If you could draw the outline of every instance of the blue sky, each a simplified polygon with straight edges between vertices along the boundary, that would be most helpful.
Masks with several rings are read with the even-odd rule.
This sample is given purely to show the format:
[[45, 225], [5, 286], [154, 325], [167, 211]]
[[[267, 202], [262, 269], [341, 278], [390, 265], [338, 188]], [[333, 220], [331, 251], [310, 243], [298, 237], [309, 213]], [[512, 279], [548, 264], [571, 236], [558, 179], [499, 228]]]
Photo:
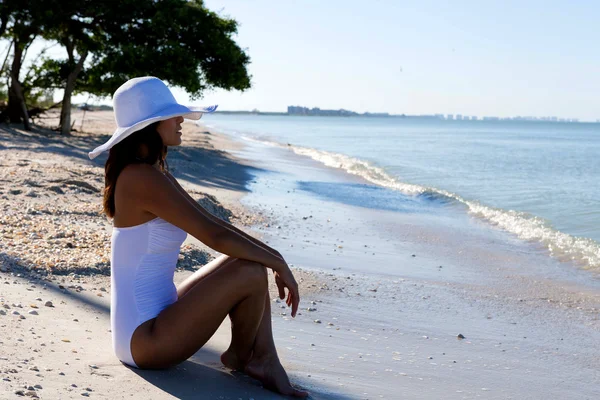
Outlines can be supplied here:
[[[597, 22], [600, 18], [600, 1], [431, 1], [279, 0], [205, 0], [206, 7], [236, 19], [240, 24], [237, 41], [251, 56], [252, 89], [242, 93], [218, 90], [206, 93], [200, 104], [219, 104], [222, 110], [238, 110], [285, 111], [288, 105], [379, 112], [414, 114], [450, 113], [483, 116], [549, 115], [586, 120], [600, 119], [599, 95], [600, 91], [600, 28]], [[183, 91], [174, 89], [177, 99], [185, 103], [189, 99]]]
[[[290, 1], [206, 0], [206, 6], [225, 15], [229, 15], [240, 21], [238, 44], [248, 49], [252, 62], [253, 88], [245, 93], [217, 91], [205, 96], [205, 102], [217, 103], [227, 110], [250, 109], [284, 111], [287, 105], [298, 105], [411, 114], [450, 113], [509, 116], [514, 115], [557, 116], [595, 120], [600, 117], [600, 53], [597, 49], [600, 44], [600, 2], [594, 1], [397, 1], [314, 0]], [[178, 94], [183, 102], [186, 96]]]

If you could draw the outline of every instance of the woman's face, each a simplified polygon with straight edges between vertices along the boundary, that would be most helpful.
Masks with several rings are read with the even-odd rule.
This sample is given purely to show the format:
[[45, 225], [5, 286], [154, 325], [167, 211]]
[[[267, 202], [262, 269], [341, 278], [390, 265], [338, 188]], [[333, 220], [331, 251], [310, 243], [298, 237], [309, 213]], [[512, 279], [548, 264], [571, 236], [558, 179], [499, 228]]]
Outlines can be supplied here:
[[176, 146], [180, 145], [182, 141], [181, 136], [182, 135], [181, 128], [181, 124], [184, 120], [183, 116], [178, 116], [165, 120], [161, 121], [156, 128], [162, 139], [164, 146]]

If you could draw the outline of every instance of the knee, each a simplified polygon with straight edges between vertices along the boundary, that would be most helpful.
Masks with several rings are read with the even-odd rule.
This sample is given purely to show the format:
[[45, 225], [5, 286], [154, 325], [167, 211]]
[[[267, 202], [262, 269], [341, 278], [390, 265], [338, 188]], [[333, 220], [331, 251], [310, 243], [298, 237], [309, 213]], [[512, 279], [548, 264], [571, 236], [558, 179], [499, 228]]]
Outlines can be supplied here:
[[266, 290], [268, 285], [268, 275], [267, 270], [265, 266], [259, 263], [245, 260], [240, 260], [239, 267], [248, 283], [260, 290]]

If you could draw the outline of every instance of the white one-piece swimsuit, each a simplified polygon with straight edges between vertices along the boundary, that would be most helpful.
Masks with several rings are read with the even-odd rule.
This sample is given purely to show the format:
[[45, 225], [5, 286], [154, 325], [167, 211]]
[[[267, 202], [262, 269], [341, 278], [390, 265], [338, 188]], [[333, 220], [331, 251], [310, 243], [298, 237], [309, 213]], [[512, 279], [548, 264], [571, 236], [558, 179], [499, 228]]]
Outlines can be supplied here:
[[131, 339], [136, 328], [144, 322], [156, 317], [165, 308], [177, 301], [177, 293], [173, 279], [180, 248], [188, 233], [160, 218], [156, 218], [143, 224], [125, 228], [113, 227], [111, 243], [111, 324], [114, 353], [122, 362], [137, 368], [131, 353]]

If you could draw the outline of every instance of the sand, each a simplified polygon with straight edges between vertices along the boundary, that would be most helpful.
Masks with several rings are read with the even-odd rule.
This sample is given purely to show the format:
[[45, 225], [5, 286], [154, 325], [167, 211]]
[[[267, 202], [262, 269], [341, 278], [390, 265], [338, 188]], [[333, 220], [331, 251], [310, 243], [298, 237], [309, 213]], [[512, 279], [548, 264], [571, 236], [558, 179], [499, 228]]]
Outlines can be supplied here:
[[[397, 246], [392, 235], [367, 250], [353, 240], [354, 232], [341, 232], [348, 210], [324, 209], [322, 213], [295, 215], [291, 210], [303, 199], [290, 193], [269, 203], [248, 205], [248, 190], [265, 190], [255, 178], [270, 167], [242, 157], [244, 145], [221, 134], [185, 122], [183, 146], [169, 152], [170, 169], [183, 186], [210, 211], [244, 229], [282, 246], [300, 285], [302, 300], [299, 314], [294, 320], [277, 297], [271, 282], [272, 316], [276, 345], [292, 381], [309, 390], [315, 399], [476, 399], [591, 399], [600, 397], [600, 379], [597, 364], [600, 354], [599, 297], [597, 291], [583, 292], [579, 286], [556, 280], [540, 281], [510, 270], [519, 263], [519, 254], [506, 255], [489, 243], [488, 252], [497, 251], [493, 272], [460, 270], [460, 259], [468, 256], [433, 252], [441, 243], [434, 241], [429, 248], [411, 242], [410, 236], [432, 237], [432, 233], [408, 217], [372, 212], [367, 218], [382, 225], [402, 222], [410, 231], [389, 230], [403, 239]], [[218, 357], [229, 343], [229, 326], [226, 320], [211, 341], [188, 361], [167, 371], [140, 371], [123, 366], [112, 353], [109, 314], [110, 287], [109, 266], [111, 224], [100, 210], [104, 157], [90, 161], [86, 152], [106, 140], [114, 125], [111, 112], [74, 113], [75, 128], [83, 131], [66, 138], [39, 127], [29, 134], [14, 126], [0, 126], [0, 398], [38, 397], [43, 398], [169, 399], [174, 398], [223, 399], [272, 399], [283, 398], [262, 388], [258, 382], [222, 367]], [[217, 254], [189, 236], [181, 253], [175, 280], [179, 282]], [[367, 274], [352, 266], [351, 258], [359, 259], [368, 251], [375, 263], [399, 265], [403, 269], [401, 275]], [[474, 258], [478, 257], [476, 247], [458, 243]], [[56, 123], [56, 114], [39, 122], [49, 127]], [[283, 183], [266, 182], [272, 191], [281, 190]]]
[[[239, 374], [233, 374], [221, 365], [219, 356], [229, 342], [229, 324], [227, 319], [214, 338], [189, 361], [169, 371], [141, 371], [124, 367], [112, 353], [110, 330], [110, 242], [111, 222], [101, 214], [101, 191], [103, 187], [103, 157], [90, 162], [86, 152], [106, 140], [113, 128], [112, 113], [87, 113], [84, 132], [74, 132], [72, 136], [62, 137], [46, 128], [56, 122], [56, 116], [42, 121], [45, 127], [38, 126], [30, 133], [15, 125], [0, 127], [0, 349], [0, 398], [35, 397], [53, 399], [85, 396], [110, 399], [125, 398], [245, 398], [283, 398], [262, 388], [258, 382]], [[220, 148], [236, 149], [236, 144], [221, 136], [202, 131], [192, 123], [184, 123], [184, 147], [172, 150], [169, 156], [170, 169], [188, 191], [210, 212], [244, 229], [265, 221], [265, 217], [247, 210], [238, 203], [245, 191], [245, 184], [251, 177], [252, 167], [240, 163]], [[175, 279], [178, 283], [218, 254], [190, 236], [182, 248]], [[320, 274], [296, 270], [296, 276], [305, 294], [315, 293]], [[274, 314], [282, 315], [281, 303], [276, 298], [275, 285], [271, 282]], [[83, 113], [75, 112], [72, 118], [80, 119]], [[44, 306], [50, 300], [52, 307]]]

